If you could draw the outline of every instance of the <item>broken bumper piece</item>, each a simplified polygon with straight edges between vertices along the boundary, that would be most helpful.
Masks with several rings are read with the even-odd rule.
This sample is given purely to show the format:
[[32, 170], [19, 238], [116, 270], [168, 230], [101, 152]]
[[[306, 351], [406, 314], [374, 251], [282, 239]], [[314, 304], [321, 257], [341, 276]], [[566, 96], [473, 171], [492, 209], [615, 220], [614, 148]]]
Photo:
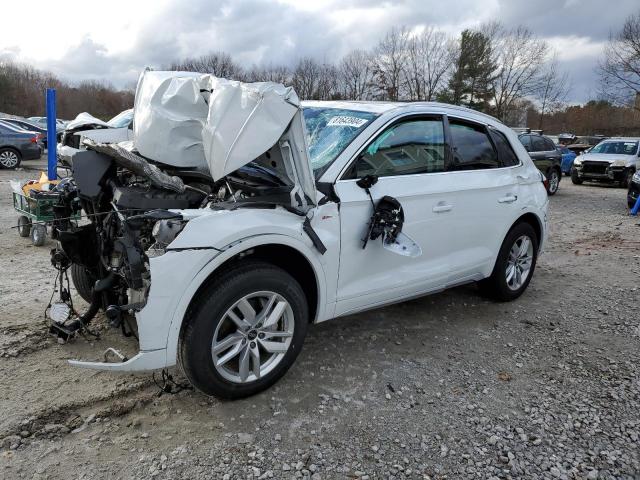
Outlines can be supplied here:
[[[147, 371], [159, 369], [165, 367], [166, 363], [166, 349], [141, 351], [129, 360], [116, 353], [116, 355], [121, 357], [124, 361], [116, 362], [110, 362], [106, 361], [102, 362], [74, 360], [68, 360], [70, 365], [78, 367], [98, 370], [119, 371], [125, 372], [142, 371]], [[108, 349], [106, 353], [110, 351], [118, 352], [112, 349]]]

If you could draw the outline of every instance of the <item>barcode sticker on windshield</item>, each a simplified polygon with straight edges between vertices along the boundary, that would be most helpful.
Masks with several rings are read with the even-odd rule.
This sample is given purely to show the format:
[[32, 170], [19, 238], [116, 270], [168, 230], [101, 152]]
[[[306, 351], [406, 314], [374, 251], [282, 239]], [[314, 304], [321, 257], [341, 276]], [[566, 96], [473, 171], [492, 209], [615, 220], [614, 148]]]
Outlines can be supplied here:
[[332, 118], [331, 118], [327, 124], [327, 126], [338, 126], [353, 127], [358, 128], [364, 125], [368, 120], [351, 116], [337, 116]]

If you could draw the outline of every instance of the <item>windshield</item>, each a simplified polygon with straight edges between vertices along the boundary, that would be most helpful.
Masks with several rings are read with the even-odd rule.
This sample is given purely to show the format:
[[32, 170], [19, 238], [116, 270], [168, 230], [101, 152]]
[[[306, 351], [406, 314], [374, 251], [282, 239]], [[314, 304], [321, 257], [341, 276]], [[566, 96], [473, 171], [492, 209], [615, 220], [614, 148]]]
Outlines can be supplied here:
[[310, 162], [317, 179], [352, 141], [362, 131], [378, 116], [374, 113], [346, 109], [319, 107], [305, 107], [303, 110], [307, 133], [307, 141], [309, 148]]
[[608, 142], [604, 142], [600, 143], [591, 149], [589, 153], [608, 154], [616, 154], [633, 155], [636, 153], [638, 146], [638, 141], [632, 141], [628, 142], [626, 141], [612, 141]]
[[107, 122], [111, 128], [121, 128], [128, 127], [131, 122], [133, 118], [133, 110], [125, 110]]

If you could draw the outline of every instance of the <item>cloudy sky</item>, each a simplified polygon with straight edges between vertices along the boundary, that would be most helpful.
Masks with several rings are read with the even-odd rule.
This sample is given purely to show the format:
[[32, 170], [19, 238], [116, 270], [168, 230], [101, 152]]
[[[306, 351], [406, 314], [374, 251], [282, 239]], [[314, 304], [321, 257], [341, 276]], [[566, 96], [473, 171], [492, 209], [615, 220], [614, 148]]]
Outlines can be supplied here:
[[247, 65], [273, 62], [292, 64], [302, 55], [311, 55], [320, 60], [334, 61], [350, 49], [372, 47], [389, 28], [395, 25], [417, 26], [432, 25], [453, 35], [488, 20], [498, 20], [507, 26], [525, 25], [557, 49], [564, 69], [569, 73], [572, 84], [569, 100], [576, 103], [585, 101], [597, 93], [597, 77], [594, 70], [610, 32], [618, 30], [628, 15], [640, 11], [639, 0], [298, 0], [116, 0], [102, 1], [32, 0], [26, 4], [6, 0], [0, 9], [3, 20], [0, 35], [0, 59], [13, 59], [47, 69], [68, 80], [104, 79], [118, 86], [130, 85], [145, 66], [159, 67], [173, 60], [220, 50], [227, 51], [238, 61]]

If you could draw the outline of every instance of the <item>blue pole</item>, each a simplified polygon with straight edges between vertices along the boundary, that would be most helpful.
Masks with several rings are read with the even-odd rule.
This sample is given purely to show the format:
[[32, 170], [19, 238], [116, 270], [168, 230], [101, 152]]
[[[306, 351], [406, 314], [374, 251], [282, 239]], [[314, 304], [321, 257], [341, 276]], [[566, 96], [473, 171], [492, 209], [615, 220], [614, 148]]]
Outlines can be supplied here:
[[49, 180], [53, 180], [57, 179], [57, 159], [56, 150], [57, 146], [56, 133], [56, 89], [46, 89], [46, 104], [47, 126], [47, 151], [48, 149], [47, 162], [48, 167], [47, 170]]
[[639, 210], [640, 210], [640, 195], [639, 195], [636, 201], [634, 206], [631, 210], [630, 214], [634, 216], [636, 216], [637, 215]]

